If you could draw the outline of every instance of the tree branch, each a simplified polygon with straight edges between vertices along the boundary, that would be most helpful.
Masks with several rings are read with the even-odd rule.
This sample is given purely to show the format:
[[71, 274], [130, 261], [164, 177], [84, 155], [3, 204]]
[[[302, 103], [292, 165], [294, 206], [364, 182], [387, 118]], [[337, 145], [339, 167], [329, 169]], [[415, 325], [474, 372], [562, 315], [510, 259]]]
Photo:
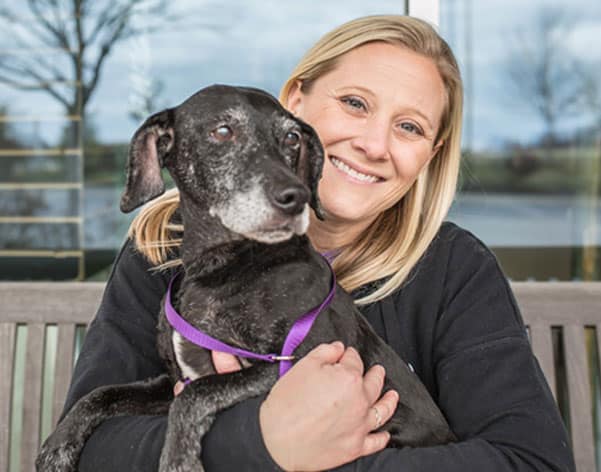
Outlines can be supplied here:
[[20, 77], [16, 79], [9, 76], [5, 75], [0, 71], [0, 81], [20, 90], [45, 90], [54, 98], [67, 108], [70, 106], [70, 102], [61, 95], [52, 85], [52, 84], [42, 78], [33, 71], [23, 70], [19, 73], [22, 75], [28, 75], [39, 81], [37, 82], [39, 83], [30, 85], [24, 84]]
[[105, 60], [112, 48], [122, 37], [122, 35], [125, 30], [130, 19], [131, 8], [138, 2], [134, 1], [123, 10], [123, 14], [119, 19], [115, 18], [118, 22], [115, 29], [109, 37], [100, 45], [100, 52], [93, 67], [92, 77], [89, 83], [82, 86], [83, 93], [82, 96], [82, 108], [86, 104], [96, 87], [99, 79], [102, 66]]
[[[31, 16], [26, 17], [14, 13], [15, 8], [0, 7], [0, 22], [6, 24], [13, 33], [10, 37], [11, 45], [16, 44], [24, 49], [33, 50], [40, 47], [55, 47], [63, 51], [61, 55], [69, 60], [74, 71], [65, 70], [53, 62], [53, 58], [47, 59], [39, 54], [29, 59], [20, 58], [16, 62], [11, 55], [11, 65], [3, 64], [0, 55], [0, 78], [13, 87], [20, 89], [39, 89], [44, 90], [69, 110], [80, 105], [82, 114], [99, 81], [102, 69], [115, 45], [128, 38], [140, 34], [150, 34], [165, 27], [165, 23], [176, 18], [168, 13], [171, 5], [167, 0], [26, 0]], [[75, 88], [72, 97], [56, 83], [67, 83], [71, 79], [82, 88]], [[132, 21], [133, 15], [138, 13], [137, 7], [144, 21]], [[28, 85], [23, 82], [30, 79], [37, 81], [35, 85]], [[71, 11], [64, 11], [66, 3], [72, 5]], [[211, 24], [203, 27], [211, 29]]]
[[[66, 35], [64, 30], [60, 30], [54, 25], [49, 22], [39, 8], [38, 0], [28, 0], [28, 4], [31, 10], [39, 24], [45, 28], [51, 35], [57, 39], [59, 45], [66, 49], [71, 49], [71, 46]], [[55, 12], [55, 17], [59, 13]], [[56, 4], [54, 6], [56, 9]]]
[[[34, 36], [43, 44], [52, 46], [55, 45], [60, 47], [60, 45], [56, 43], [56, 38], [49, 36], [47, 31], [39, 29], [39, 26], [34, 23], [26, 23], [22, 17], [18, 16], [8, 9], [6, 8], [0, 10], [0, 17], [6, 24], [6, 30], [13, 34], [10, 39], [14, 41], [14, 37], [17, 36], [22, 40], [22, 36], [19, 28], [30, 33]], [[27, 42], [29, 48], [34, 46], [29, 42]]]

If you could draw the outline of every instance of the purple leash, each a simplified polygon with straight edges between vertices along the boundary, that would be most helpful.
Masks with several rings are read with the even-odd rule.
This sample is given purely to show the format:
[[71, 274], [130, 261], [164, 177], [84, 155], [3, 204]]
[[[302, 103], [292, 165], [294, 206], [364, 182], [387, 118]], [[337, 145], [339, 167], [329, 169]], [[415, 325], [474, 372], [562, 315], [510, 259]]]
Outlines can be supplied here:
[[171, 304], [171, 291], [173, 283], [179, 274], [177, 274], [170, 280], [165, 299], [165, 313], [170, 324], [178, 333], [190, 342], [206, 349], [228, 353], [236, 356], [261, 360], [268, 362], [280, 362], [280, 378], [292, 367], [292, 361], [295, 357], [293, 353], [306, 337], [319, 313], [330, 303], [335, 293], [336, 285], [336, 279], [330, 261], [333, 256], [333, 251], [322, 255], [328, 263], [332, 278], [330, 292], [320, 305], [298, 318], [287, 335], [280, 355], [274, 354], [259, 354], [228, 345], [212, 337], [188, 323], [185, 319], [180, 316]]

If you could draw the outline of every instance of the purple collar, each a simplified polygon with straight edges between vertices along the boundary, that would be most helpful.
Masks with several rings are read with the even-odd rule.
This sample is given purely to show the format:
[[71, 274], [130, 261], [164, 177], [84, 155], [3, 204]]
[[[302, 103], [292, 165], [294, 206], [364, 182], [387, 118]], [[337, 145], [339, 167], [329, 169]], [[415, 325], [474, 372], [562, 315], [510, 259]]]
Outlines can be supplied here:
[[179, 274], [175, 275], [170, 281], [165, 299], [165, 311], [167, 319], [171, 325], [176, 331], [190, 342], [206, 349], [229, 353], [236, 356], [261, 360], [269, 362], [280, 362], [280, 378], [292, 367], [292, 361], [295, 357], [293, 353], [306, 337], [319, 313], [330, 303], [334, 295], [336, 287], [336, 278], [330, 263], [331, 253], [323, 254], [332, 275], [332, 280], [330, 292], [321, 304], [298, 318], [289, 332], [284, 343], [281, 354], [258, 354], [231, 346], [220, 341], [197, 329], [180, 316], [171, 304], [171, 289], [174, 281]]

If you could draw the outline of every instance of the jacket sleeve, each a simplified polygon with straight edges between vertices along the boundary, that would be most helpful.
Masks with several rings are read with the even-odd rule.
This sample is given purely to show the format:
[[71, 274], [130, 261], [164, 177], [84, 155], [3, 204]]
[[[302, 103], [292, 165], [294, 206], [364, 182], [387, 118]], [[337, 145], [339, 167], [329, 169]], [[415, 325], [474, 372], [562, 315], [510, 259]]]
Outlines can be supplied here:
[[[97, 314], [89, 327], [75, 368], [64, 411], [68, 411], [77, 400], [98, 386], [125, 383], [157, 376], [165, 372], [165, 366], [158, 354], [156, 343], [156, 326], [160, 303], [167, 286], [167, 277], [151, 271], [147, 260], [134, 249], [132, 241], [128, 240], [119, 253], [110, 276]], [[106, 421], [98, 427], [87, 441], [79, 461], [79, 470], [83, 472], [104, 470], [121, 471], [147, 471], [157, 470], [167, 424], [167, 416], [137, 416], [116, 418]], [[258, 398], [241, 403], [218, 415], [213, 427], [203, 440], [205, 448], [203, 459], [207, 471], [252, 470], [262, 471], [277, 470], [263, 444], [258, 424], [258, 410], [262, 399]], [[237, 460], [245, 466], [231, 469], [232, 450]]]
[[436, 400], [458, 438], [458, 442], [442, 446], [423, 448], [388, 449], [335, 469], [339, 471], [379, 471], [448, 472], [481, 471], [493, 472], [574, 471], [575, 467], [566, 432], [550, 391], [530, 347], [525, 327], [509, 285], [494, 256], [480, 241], [470, 235], [456, 241], [449, 255], [432, 346], [437, 390]]

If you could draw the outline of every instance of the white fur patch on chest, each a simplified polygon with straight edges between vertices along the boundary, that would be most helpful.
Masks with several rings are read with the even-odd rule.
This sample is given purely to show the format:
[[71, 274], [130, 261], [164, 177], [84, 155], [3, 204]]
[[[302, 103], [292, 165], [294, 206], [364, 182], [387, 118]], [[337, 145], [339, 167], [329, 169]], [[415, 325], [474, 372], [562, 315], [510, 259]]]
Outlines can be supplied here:
[[185, 363], [183, 359], [182, 348], [183, 338], [177, 331], [173, 331], [172, 336], [172, 340], [176, 361], [181, 370], [183, 378], [189, 378], [190, 380], [194, 380], [200, 377], [200, 374], [195, 371], [192, 367]]

